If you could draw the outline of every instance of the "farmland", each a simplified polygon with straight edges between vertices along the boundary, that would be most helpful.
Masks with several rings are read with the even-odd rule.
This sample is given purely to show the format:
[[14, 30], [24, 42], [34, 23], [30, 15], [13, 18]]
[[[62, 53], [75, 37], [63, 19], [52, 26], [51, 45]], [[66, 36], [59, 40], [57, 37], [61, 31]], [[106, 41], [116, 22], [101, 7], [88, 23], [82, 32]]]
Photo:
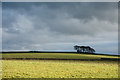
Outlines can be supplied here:
[[107, 58], [119, 58], [116, 56], [102, 55], [98, 55], [86, 54], [82, 54], [68, 53], [5, 53], [7, 54], [2, 54], [2, 57], [5, 58], [53, 58], [66, 59], [94, 59]]
[[[118, 78], [118, 62], [116, 61], [78, 61], [70, 60], [65, 61], [61, 60], [2, 60], [2, 78]], [[64, 59], [98, 59], [98, 60], [102, 58], [118, 58], [117, 56], [101, 55], [84, 54], [66, 53], [9, 53], [4, 53], [6, 54], [2, 54], [2, 57], [7, 59], [8, 58], [47, 58]]]
[[20, 60], [19, 61], [15, 60], [3, 60], [2, 63], [3, 67], [2, 65], [2, 75], [3, 73], [2, 77], [5, 78], [118, 78], [118, 63], [114, 61], [106, 62], [108, 61], [47, 61], [33, 60], [35, 61], [29, 60], [22, 60], [24, 61]]

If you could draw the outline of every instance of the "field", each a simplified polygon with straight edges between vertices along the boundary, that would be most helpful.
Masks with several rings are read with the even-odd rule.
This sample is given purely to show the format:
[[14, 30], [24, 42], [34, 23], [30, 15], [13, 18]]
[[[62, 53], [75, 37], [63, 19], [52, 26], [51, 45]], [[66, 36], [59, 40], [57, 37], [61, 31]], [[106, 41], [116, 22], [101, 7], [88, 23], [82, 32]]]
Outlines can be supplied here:
[[[118, 62], [116, 61], [78, 61], [70, 60], [72, 61], [52, 60], [2, 60], [2, 78], [118, 78]], [[6, 53], [1, 55], [3, 56], [1, 57], [6, 58], [47, 58], [64, 59], [98, 59], [98, 60], [102, 58], [119, 58], [116, 56], [100, 55], [84, 54], [66, 53], [10, 53]]]
[[7, 54], [2, 54], [2, 57], [5, 58], [53, 58], [66, 59], [94, 59], [107, 58], [119, 58], [116, 56], [102, 55], [98, 55], [86, 54], [82, 54], [68, 53], [5, 53]]
[[3, 73], [2, 77], [5, 78], [118, 78], [118, 63], [114, 61], [107, 62], [105, 61], [48, 61], [32, 60], [34, 61], [30, 60], [17, 60], [19, 61], [15, 60], [3, 60], [2, 63], [3, 67], [2, 65], [2, 75]]

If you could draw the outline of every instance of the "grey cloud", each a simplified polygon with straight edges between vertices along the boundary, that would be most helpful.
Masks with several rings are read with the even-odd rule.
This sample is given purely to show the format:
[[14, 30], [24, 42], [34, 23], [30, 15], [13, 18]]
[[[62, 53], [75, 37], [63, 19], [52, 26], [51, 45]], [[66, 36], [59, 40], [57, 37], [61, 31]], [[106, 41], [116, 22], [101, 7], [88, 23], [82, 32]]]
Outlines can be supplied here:
[[[36, 15], [40, 13], [40, 12], [43, 12], [40, 10], [39, 7], [47, 6], [45, 7], [49, 8], [47, 10], [52, 11], [65, 12], [71, 14], [71, 16], [75, 17], [76, 18], [87, 19], [85, 20], [90, 19], [94, 16], [102, 20], [108, 20], [113, 21], [115, 20], [116, 22], [117, 18], [116, 20], [117, 16], [116, 17], [117, 13], [116, 11], [118, 10], [117, 6], [118, 8], [118, 3], [116, 2], [76, 2], [78, 3], [74, 2], [73, 3], [69, 2], [57, 2], [59, 3], [52, 2], [54, 3], [50, 2], [52, 3], [46, 2], [47, 3], [43, 2], [37, 3], [25, 2], [27, 3], [23, 2], [14, 3], [16, 2], [12, 3], [8, 3], [10, 4], [4, 3], [3, 4], [3, 9], [8, 9], [19, 10], [19, 13], [24, 13], [24, 12], [32, 15]], [[36, 11], [35, 11], [30, 8], [34, 7], [38, 10]], [[44, 13], [46, 10], [44, 11], [43, 11]], [[39, 13], [37, 13], [38, 11]]]
[[[117, 16], [117, 12], [116, 3], [3, 3], [3, 50], [31, 50], [35, 50], [33, 49], [40, 50], [44, 50], [48, 49], [49, 50], [53, 49], [56, 50], [60, 49], [61, 50], [72, 50], [74, 44], [81, 43], [81, 45], [88, 44], [90, 45], [94, 45], [94, 47], [97, 47], [97, 51], [100, 51], [107, 52], [108, 49], [104, 50], [105, 49], [100, 49], [99, 45], [101, 47], [105, 45], [109, 48], [114, 47], [114, 50], [108, 52], [116, 52], [117, 48], [114, 44], [118, 43], [117, 42]], [[111, 43], [102, 44], [103, 41], [109, 42]], [[101, 45], [97, 43], [101, 42], [102, 45]], [[112, 44], [109, 46], [107, 45]], [[93, 44], [90, 43], [93, 42]]]

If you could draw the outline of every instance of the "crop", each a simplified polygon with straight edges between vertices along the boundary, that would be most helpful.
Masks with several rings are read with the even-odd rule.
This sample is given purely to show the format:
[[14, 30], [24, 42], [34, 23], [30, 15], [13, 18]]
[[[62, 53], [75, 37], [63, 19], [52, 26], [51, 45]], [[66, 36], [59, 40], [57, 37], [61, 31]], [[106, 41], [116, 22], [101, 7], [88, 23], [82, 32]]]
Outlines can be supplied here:
[[50, 60], [52, 61], [44, 60], [45, 61], [37, 60], [2, 60], [2, 78], [118, 78], [118, 62], [114, 61], [54, 61]]
[[3, 52], [2, 57], [5, 58], [56, 58], [69, 59], [94, 59], [107, 58], [119, 58], [116, 56], [112, 56], [102, 55], [98, 55], [86, 54], [82, 54], [68, 53], [8, 53], [4, 54]]

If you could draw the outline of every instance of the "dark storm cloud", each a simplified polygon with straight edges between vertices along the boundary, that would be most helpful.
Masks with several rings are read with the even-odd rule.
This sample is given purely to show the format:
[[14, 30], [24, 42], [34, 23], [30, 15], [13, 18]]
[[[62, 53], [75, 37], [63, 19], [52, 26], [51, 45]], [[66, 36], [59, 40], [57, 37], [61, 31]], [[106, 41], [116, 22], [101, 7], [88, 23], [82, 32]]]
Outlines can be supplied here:
[[[18, 10], [21, 14], [24, 11], [29, 12], [27, 13], [30, 14], [29, 11], [31, 12], [32, 9], [30, 8], [34, 7], [38, 8], [44, 6], [44, 7], [48, 7], [48, 9], [56, 11], [60, 11], [65, 12], [76, 18], [83, 18], [81, 19], [88, 18], [86, 19], [91, 18], [93, 17], [91, 16], [99, 17], [97, 18], [110, 20], [112, 19], [113, 22], [113, 18], [110, 18], [113, 16], [116, 19], [117, 16], [113, 15], [113, 12], [117, 10], [117, 3], [115, 2], [79, 2], [75, 3], [77, 2], [71, 2], [73, 3], [69, 2], [65, 3], [66, 2], [60, 2], [56, 3], [56, 2], [51, 3], [47, 2], [49, 3], [45, 2], [47, 3], [42, 2], [40, 3], [34, 2], [36, 3], [30, 2], [18, 2], [20, 3], [15, 2], [11, 3], [13, 2], [9, 3], [10, 4], [6, 3], [3, 3], [3, 9], [11, 9]], [[37, 13], [36, 11], [34, 14]], [[39, 8], [38, 11], [39, 13]], [[22, 9], [23, 11], [21, 11]], [[110, 16], [111, 14], [111, 17]]]
[[[71, 46], [75, 45], [75, 43], [84, 43], [88, 42], [88, 44], [93, 45], [101, 43], [101, 45], [103, 41], [105, 41], [117, 43], [117, 15], [117, 3], [105, 2], [98, 3], [94, 2], [81, 2], [75, 3], [77, 2], [72, 3], [62, 2], [57, 3], [55, 2], [46, 2], [48, 3], [42, 2], [38, 3], [28, 2], [6, 2], [2, 4], [3, 12], [3, 40], [3, 49], [10, 50], [10, 49], [14, 50], [19, 49], [31, 49], [29, 50], [36, 49], [40, 49], [38, 50], [45, 49], [71, 49]], [[111, 44], [112, 47], [112, 45], [117, 49], [116, 45]], [[90, 44], [90, 42], [95, 42], [95, 44]], [[109, 42], [104, 45], [108, 46]], [[115, 50], [113, 51], [109, 51], [111, 52], [115, 52]], [[102, 50], [100, 51], [104, 51], [106, 50]]]
[[[95, 34], [91, 32], [94, 32], [90, 30], [90, 31], [85, 30], [86, 28], [82, 27], [87, 25], [79, 25], [81, 24], [85, 24], [90, 22], [91, 24], [91, 21], [97, 19], [98, 21], [98, 22], [103, 20], [104, 21], [108, 21], [108, 25], [109, 24], [117, 22], [117, 12], [116, 14], [117, 8], [117, 3], [104, 3], [106, 2], [98, 3], [64, 3], [30, 3], [26, 2], [28, 3], [23, 2], [25, 3], [3, 3], [3, 13], [5, 13], [5, 15], [10, 15], [9, 18], [9, 21], [7, 22], [12, 21], [11, 19], [15, 20], [14, 19], [16, 15], [17, 14], [27, 15], [29, 18], [30, 16], [32, 20], [33, 18], [34, 27], [36, 28], [40, 28], [43, 26], [41, 25], [42, 23], [44, 27], [46, 24], [46, 27], [50, 28], [51, 31], [54, 31], [59, 33], [70, 34], [88, 34], [92, 35]], [[4, 12], [4, 9], [10, 12], [12, 12], [17, 13], [13, 15], [12, 15], [7, 12]], [[3, 22], [6, 22], [8, 19], [3, 18]], [[89, 29], [94, 28], [93, 26], [89, 26], [88, 24], [89, 28]], [[75, 27], [74, 29], [71, 27]], [[101, 24], [103, 24], [102, 21]], [[65, 28], [60, 28], [63, 27]], [[98, 27], [100, 27], [99, 25]], [[35, 18], [36, 17], [38, 18]]]

